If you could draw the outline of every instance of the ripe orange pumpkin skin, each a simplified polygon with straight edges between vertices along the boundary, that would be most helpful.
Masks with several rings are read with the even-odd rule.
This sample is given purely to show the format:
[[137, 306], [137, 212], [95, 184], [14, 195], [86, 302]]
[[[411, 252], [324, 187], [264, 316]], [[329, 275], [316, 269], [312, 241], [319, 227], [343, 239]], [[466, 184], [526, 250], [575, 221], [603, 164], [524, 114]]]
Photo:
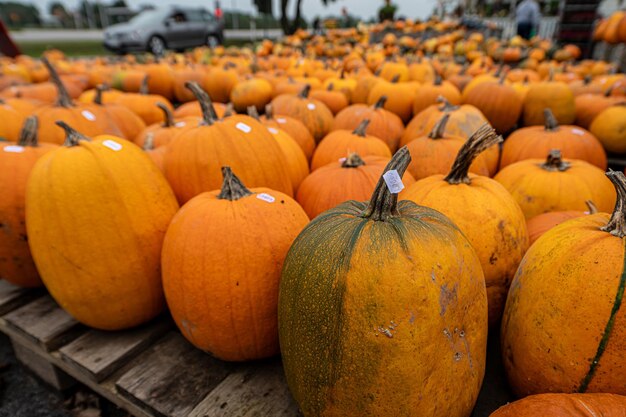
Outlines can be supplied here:
[[329, 89], [325, 90], [315, 90], [311, 92], [310, 97], [314, 99], [318, 100], [324, 103], [331, 111], [334, 116], [349, 105], [349, 101], [345, 94], [337, 90], [332, 90], [333, 84], [329, 84]]
[[[226, 173], [222, 190], [200, 194], [188, 202], [173, 219], [167, 231], [163, 251], [163, 282], [168, 305], [177, 324], [184, 336], [197, 347], [223, 360], [236, 361], [259, 359], [276, 355], [279, 351], [276, 313], [280, 273], [284, 259], [292, 242], [308, 222], [308, 218], [300, 206], [287, 195], [267, 188], [255, 188], [248, 190], [230, 173]], [[216, 236], [220, 236], [219, 246], [212, 245]], [[273, 203], [258, 197], [274, 198]]]
[[443, 81], [438, 74], [432, 84], [423, 84], [418, 88], [413, 102], [412, 109], [414, 115], [418, 114], [431, 105], [437, 104], [440, 97], [444, 97], [448, 102], [454, 105], [461, 105], [461, 94], [456, 86], [448, 81]]
[[0, 225], [0, 274], [0, 278], [20, 287], [37, 287], [43, 285], [34, 264], [28, 244], [25, 222], [25, 198], [27, 181], [31, 171], [37, 160], [45, 154], [57, 148], [54, 144], [38, 144], [36, 135], [37, 125], [37, 118], [31, 115], [25, 123], [17, 143], [3, 143], [0, 147], [0, 196]]
[[567, 84], [562, 82], [547, 80], [547, 81], [531, 84], [524, 100], [523, 117], [524, 126], [541, 125], [544, 123], [544, 109], [549, 108], [555, 116], [559, 124], [568, 125], [574, 123], [576, 117], [575, 98], [573, 93]]
[[501, 407], [489, 416], [492, 417], [534, 417], [539, 416], [562, 417], [623, 417], [626, 413], [626, 397], [613, 394], [543, 394], [533, 395]]
[[586, 94], [580, 95], [575, 98], [576, 116], [576, 124], [587, 129], [590, 127], [593, 121], [601, 112], [615, 104], [619, 103], [620, 98], [618, 97], [611, 96], [611, 89], [608, 89], [605, 94]]
[[484, 273], [487, 291], [489, 314], [489, 324], [494, 325], [499, 322], [504, 306], [509, 285], [522, 258], [528, 247], [528, 238], [524, 214], [507, 190], [496, 181], [486, 176], [468, 174], [469, 166], [482, 150], [489, 148], [501, 140], [489, 126], [485, 125], [481, 128], [464, 144], [447, 175], [435, 175], [419, 180], [404, 193], [402, 198], [437, 210], [452, 220], [466, 236], [476, 251]]
[[265, 111], [265, 115], [261, 117], [261, 121], [265, 126], [283, 130], [287, 133], [297, 142], [304, 152], [309, 162], [312, 157], [316, 146], [315, 140], [308, 129], [300, 120], [284, 115], [278, 115], [274, 116], [272, 105], [267, 105]]
[[511, 285], [502, 325], [502, 345], [505, 370], [512, 389], [519, 396], [548, 392], [602, 392], [620, 394], [626, 393], [622, 371], [626, 365], [624, 353], [624, 341], [626, 337], [626, 316], [621, 308], [626, 282], [624, 239], [624, 204], [626, 200], [626, 179], [620, 171], [607, 173], [616, 182], [619, 201], [612, 216], [602, 213], [572, 219], [550, 230], [535, 242], [525, 256]]
[[285, 157], [285, 161], [293, 188], [293, 195], [295, 196], [303, 180], [310, 174], [308, 162], [304, 153], [298, 144], [289, 134], [282, 130], [271, 127], [267, 128], [267, 129], [279, 146]]
[[[287, 383], [304, 416], [393, 415], [462, 417], [471, 413], [483, 377], [487, 329], [484, 281], [478, 259], [462, 233], [444, 216], [433, 210], [404, 201], [396, 205], [395, 196], [388, 193], [384, 182], [380, 178], [370, 204], [350, 201], [320, 215], [308, 225], [294, 242], [285, 261], [281, 278], [278, 309], [280, 342]], [[410, 158], [406, 149], [400, 149], [387, 167], [403, 174]]]
[[175, 119], [169, 107], [163, 103], [157, 103], [157, 107], [163, 112], [164, 121], [143, 127], [145, 128], [133, 139], [134, 143], [143, 148], [148, 137], [152, 137], [153, 147], [158, 148], [168, 145], [172, 141], [174, 137], [182, 132], [190, 129], [199, 125], [202, 119], [198, 117], [191, 116]]
[[387, 100], [384, 104], [385, 109], [394, 113], [400, 117], [404, 123], [409, 121], [413, 112], [412, 107], [416, 96], [417, 84], [413, 82], [408, 82], [398, 83], [397, 80], [390, 82], [382, 80], [373, 86], [368, 96], [367, 103], [373, 105], [380, 100], [381, 96], [386, 96]]
[[77, 320], [89, 326], [104, 330], [118, 330], [132, 327], [148, 321], [160, 313], [165, 306], [160, 273], [160, 255], [162, 242], [168, 225], [178, 208], [175, 197], [162, 174], [142, 150], [130, 142], [110, 136], [101, 136], [92, 141], [86, 140], [75, 131], [68, 131], [68, 147], [59, 148], [43, 156], [34, 167], [28, 182], [26, 197], [26, 222], [30, 248], [42, 280], [56, 301]]
[[286, 115], [299, 120], [307, 127], [318, 143], [330, 130], [333, 119], [333, 115], [326, 105], [318, 100], [308, 98], [310, 87], [308, 84], [297, 96], [287, 95], [280, 95], [273, 99], [271, 103], [275, 114]]
[[562, 161], [559, 151], [552, 151], [546, 160], [530, 159], [514, 163], [501, 170], [494, 178], [504, 186], [513, 196], [524, 212], [527, 219], [546, 212], [575, 210], [582, 211], [586, 210], [585, 200], [591, 200], [596, 204], [600, 212], [609, 212], [614, 205], [616, 196], [615, 191], [600, 169], [584, 161], [578, 160]]
[[96, 87], [96, 93], [94, 96], [93, 103], [103, 108], [106, 114], [115, 124], [118, 127], [123, 138], [132, 142], [142, 130], [146, 128], [146, 125], [142, 119], [126, 107], [113, 102], [105, 103], [102, 98], [103, 91], [102, 87]]
[[603, 111], [595, 118], [590, 127], [590, 131], [599, 139], [607, 151], [619, 154], [626, 154], [626, 104], [621, 104], [610, 107]]
[[549, 230], [558, 225], [568, 220], [575, 218], [597, 213], [597, 209], [591, 201], [586, 202], [589, 208], [589, 211], [559, 211], [543, 213], [531, 218], [527, 220], [527, 227], [531, 246], [535, 241]]
[[341, 129], [350, 130], [354, 130], [364, 119], [369, 119], [368, 132], [373, 136], [377, 137], [386, 142], [391, 152], [395, 152], [404, 129], [404, 125], [402, 121], [396, 114], [384, 109], [384, 104], [387, 100], [387, 96], [383, 96], [372, 106], [368, 106], [364, 104], [355, 104], [346, 108], [337, 114], [333, 122], [332, 131]]
[[528, 159], [542, 158], [553, 149], [560, 149], [564, 158], [583, 160], [604, 170], [607, 166], [607, 157], [601, 143], [586, 129], [572, 125], [559, 125], [552, 113], [549, 109], [545, 109], [545, 126], [532, 126], [519, 129], [515, 131], [508, 137], [503, 146], [500, 164], [500, 170], [513, 163]]
[[266, 80], [257, 78], [243, 81], [240, 82], [235, 85], [230, 94], [230, 100], [233, 104], [236, 111], [244, 114], [249, 106], [255, 106], [258, 111], [262, 111], [272, 98], [273, 88], [271, 84]]
[[464, 103], [472, 105], [479, 109], [485, 116], [498, 133], [503, 134], [508, 132], [515, 127], [520, 117], [522, 110], [523, 101], [514, 88], [508, 85], [504, 84], [504, 76], [497, 82], [489, 82], [481, 83], [472, 89], [464, 99]]
[[24, 121], [24, 116], [0, 100], [0, 120], [3, 120], [0, 124], [0, 140], [14, 142], [18, 140], [20, 132], [20, 129]]

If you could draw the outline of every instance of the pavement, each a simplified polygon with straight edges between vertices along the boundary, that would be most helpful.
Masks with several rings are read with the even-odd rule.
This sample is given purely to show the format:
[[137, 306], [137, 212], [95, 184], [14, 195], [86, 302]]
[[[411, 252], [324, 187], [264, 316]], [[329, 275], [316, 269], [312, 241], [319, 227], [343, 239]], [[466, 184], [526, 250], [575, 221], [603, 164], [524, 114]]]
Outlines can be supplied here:
[[[83, 41], [103, 41], [103, 30], [64, 30], [28, 29], [30, 30], [11, 31], [10, 33], [13, 39], [17, 42], [60, 42]], [[282, 36], [282, 30], [278, 29], [269, 29], [265, 30], [261, 29], [255, 30], [242, 29], [236, 30], [224, 30], [224, 35], [226, 39], [244, 40], [247, 39], [253, 40], [270, 39], [275, 39]]]

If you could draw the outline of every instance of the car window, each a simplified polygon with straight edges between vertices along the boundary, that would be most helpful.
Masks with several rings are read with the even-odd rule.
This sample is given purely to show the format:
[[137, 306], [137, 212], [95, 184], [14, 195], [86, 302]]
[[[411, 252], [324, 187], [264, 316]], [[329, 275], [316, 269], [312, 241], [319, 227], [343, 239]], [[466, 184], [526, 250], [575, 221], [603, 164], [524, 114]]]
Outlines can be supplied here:
[[203, 15], [203, 10], [200, 9], [196, 10], [188, 11], [187, 14], [188, 18], [190, 22], [201, 22], [206, 21], [206, 20]]
[[160, 10], [147, 10], [133, 17], [129, 22], [134, 25], [138, 25], [153, 24], [157, 22], [162, 19], [166, 15]]
[[215, 20], [215, 16], [210, 12], [206, 10], [202, 10], [202, 19], [206, 22], [211, 22]]
[[186, 15], [182, 12], [174, 12], [173, 15], [172, 13], [168, 19], [169, 20], [171, 20], [177, 23], [183, 23], [187, 21], [188, 21], [188, 19]]

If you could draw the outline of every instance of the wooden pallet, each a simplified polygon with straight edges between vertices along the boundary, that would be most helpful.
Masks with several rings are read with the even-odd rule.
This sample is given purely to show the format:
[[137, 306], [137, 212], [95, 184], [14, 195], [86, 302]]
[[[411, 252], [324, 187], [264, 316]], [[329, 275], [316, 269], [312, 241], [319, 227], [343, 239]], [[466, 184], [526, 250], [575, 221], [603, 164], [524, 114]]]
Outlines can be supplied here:
[[226, 363], [213, 358], [192, 346], [182, 337], [168, 317], [162, 317], [140, 328], [118, 332], [106, 332], [85, 328], [60, 308], [50, 296], [40, 291], [21, 290], [0, 280], [0, 331], [10, 337], [17, 359], [47, 383], [60, 390], [67, 388], [78, 381], [136, 417], [295, 416], [300, 415], [285, 382], [280, 359], [243, 364]]

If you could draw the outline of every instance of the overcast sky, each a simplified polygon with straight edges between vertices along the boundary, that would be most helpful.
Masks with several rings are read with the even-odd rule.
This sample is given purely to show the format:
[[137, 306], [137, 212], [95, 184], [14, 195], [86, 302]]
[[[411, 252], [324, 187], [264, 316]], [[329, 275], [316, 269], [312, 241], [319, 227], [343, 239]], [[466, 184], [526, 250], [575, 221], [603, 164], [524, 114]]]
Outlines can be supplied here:
[[[383, 0], [337, 0], [325, 8], [320, 0], [302, 0], [302, 10], [305, 18], [309, 20], [317, 15], [324, 16], [331, 14], [339, 15], [342, 7], [346, 7], [350, 14], [366, 19], [376, 16], [378, 8], [383, 4]], [[398, 7], [398, 14], [409, 17], [419, 17], [423, 18], [429, 16], [437, 0], [392, 0]], [[212, 9], [214, 4], [214, 0], [178, 0], [174, 2], [159, 0], [125, 0], [129, 6], [134, 7], [144, 4], [161, 4], [166, 5], [172, 3], [180, 5], [200, 5]], [[229, 10], [237, 10], [249, 12], [254, 12], [253, 0], [221, 0], [222, 8]], [[53, 0], [24, 0], [25, 3], [30, 2], [35, 4], [43, 11], [47, 11], [48, 6]], [[74, 7], [79, 4], [79, 0], [59, 0], [69, 7]], [[279, 16], [279, 1], [274, 0], [274, 16]], [[296, 0], [292, 0], [290, 4], [295, 5]], [[110, 0], [103, 0], [104, 4]]]

